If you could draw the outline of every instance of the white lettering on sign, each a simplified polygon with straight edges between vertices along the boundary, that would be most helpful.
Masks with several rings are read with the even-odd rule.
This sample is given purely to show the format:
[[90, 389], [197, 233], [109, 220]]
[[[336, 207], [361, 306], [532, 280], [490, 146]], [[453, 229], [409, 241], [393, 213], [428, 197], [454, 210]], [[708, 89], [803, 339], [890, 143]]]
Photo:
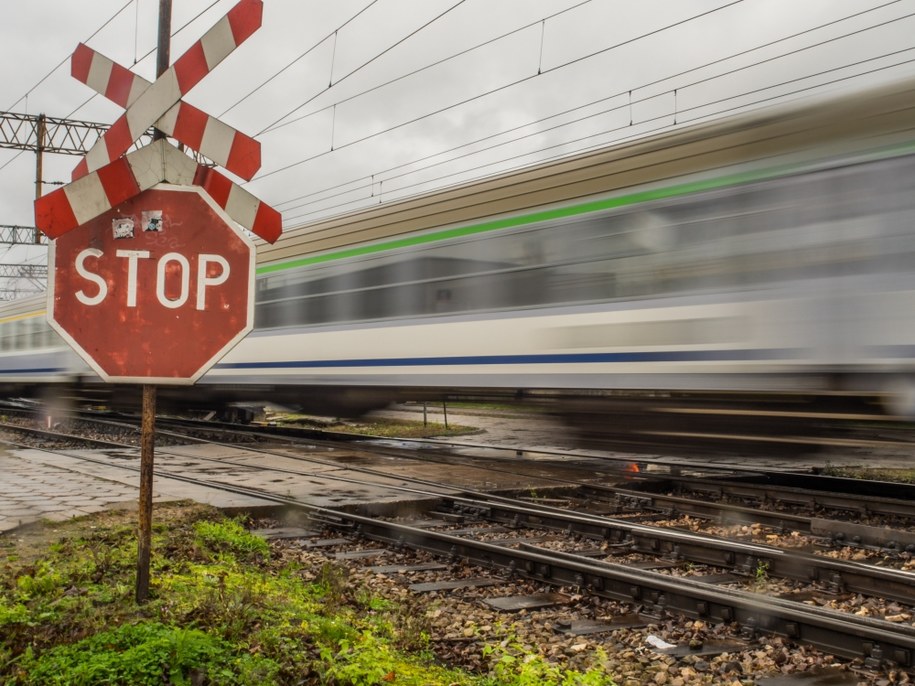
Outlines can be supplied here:
[[[230, 266], [227, 260], [220, 255], [212, 254], [201, 254], [198, 263], [197, 294], [196, 309], [201, 311], [205, 309], [205, 290], [207, 286], [216, 286], [220, 285], [228, 280], [230, 273]], [[220, 273], [212, 277], [207, 277], [207, 268], [209, 263], [216, 263], [220, 265], [221, 269]]]
[[82, 303], [88, 306], [93, 306], [102, 302], [108, 294], [107, 284], [103, 278], [98, 275], [88, 271], [85, 266], [85, 260], [89, 257], [102, 257], [103, 251], [93, 248], [88, 248], [81, 251], [77, 256], [75, 262], [76, 271], [81, 276], [87, 280], [96, 284], [98, 288], [98, 293], [92, 297], [87, 296], [82, 289], [76, 293], [76, 298]]
[[[186, 257], [178, 253], [168, 253], [162, 257], [157, 266], [156, 294], [160, 304], [168, 308], [173, 309], [181, 307], [187, 300], [189, 292], [190, 280], [190, 264]], [[177, 262], [180, 266], [181, 286], [179, 296], [174, 299], [170, 299], [165, 295], [166, 270], [169, 262]]]
[[139, 258], [148, 259], [150, 255], [149, 251], [117, 250], [116, 257], [128, 257], [128, 263], [127, 298], [127, 307], [136, 307], [137, 297], [137, 264]]
[[[159, 303], [169, 309], [179, 308], [187, 302], [190, 294], [191, 263], [189, 259], [180, 253], [173, 252], [163, 255], [158, 261], [156, 267], [156, 296]], [[228, 280], [231, 270], [228, 262], [222, 255], [203, 253], [197, 257], [196, 310], [205, 310], [207, 288], [221, 285]], [[82, 290], [77, 291], [75, 296], [80, 303], [89, 306], [100, 305], [108, 295], [108, 284], [102, 276], [89, 270], [86, 265], [86, 260], [91, 257], [101, 258], [105, 255], [101, 250], [94, 248], [87, 248], [78, 253], [75, 262], [76, 271], [83, 278], [97, 285], [98, 291], [93, 297]], [[137, 307], [139, 260], [151, 258], [150, 252], [142, 250], [116, 250], [116, 257], [128, 259], [127, 266], [126, 307]], [[176, 298], [169, 298], [165, 292], [167, 272], [170, 263], [177, 263], [180, 276], [180, 289]], [[219, 272], [212, 276], [208, 276], [209, 267], [212, 263], [220, 266]]]

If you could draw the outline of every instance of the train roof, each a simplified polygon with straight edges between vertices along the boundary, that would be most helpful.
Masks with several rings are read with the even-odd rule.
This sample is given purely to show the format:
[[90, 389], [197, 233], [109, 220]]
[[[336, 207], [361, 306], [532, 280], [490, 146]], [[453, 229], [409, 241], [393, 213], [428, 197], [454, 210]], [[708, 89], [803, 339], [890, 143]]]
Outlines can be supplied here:
[[7, 301], [0, 302], [0, 320], [13, 319], [44, 313], [47, 303], [47, 297], [45, 293]]
[[429, 229], [466, 224], [490, 217], [511, 215], [544, 207], [570, 203], [695, 174], [817, 150], [852, 152], [915, 138], [915, 77], [866, 91], [808, 99], [711, 122], [692, 125], [478, 180], [305, 224], [287, 231], [275, 245], [258, 242], [258, 264], [277, 263], [356, 244], [387, 239]]

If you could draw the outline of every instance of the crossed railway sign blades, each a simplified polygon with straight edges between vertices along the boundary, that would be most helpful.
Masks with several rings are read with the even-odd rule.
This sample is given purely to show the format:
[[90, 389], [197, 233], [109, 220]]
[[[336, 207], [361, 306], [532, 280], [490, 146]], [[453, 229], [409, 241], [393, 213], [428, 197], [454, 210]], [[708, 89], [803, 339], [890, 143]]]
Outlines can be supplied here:
[[[157, 120], [154, 125], [160, 131], [184, 144], [246, 180], [250, 180], [261, 166], [260, 144], [252, 138], [185, 102], [179, 101]], [[115, 103], [127, 109], [154, 84], [81, 43], [73, 54], [71, 62], [71, 74], [75, 78]], [[88, 158], [84, 158], [73, 172], [74, 178], [80, 178], [89, 172]], [[121, 146], [106, 146], [105, 152], [110, 155]], [[112, 161], [128, 148], [113, 155]], [[129, 141], [127, 148], [135, 141]]]
[[202, 187], [227, 214], [242, 226], [270, 243], [276, 242], [282, 231], [281, 214], [232, 182], [214, 169], [200, 165], [165, 141], [160, 140], [117, 159], [104, 167], [35, 200], [36, 226], [53, 240], [161, 182], [179, 185], [196, 185]]
[[36, 226], [53, 240], [160, 182], [200, 186], [239, 224], [270, 243], [277, 240], [282, 231], [280, 214], [212, 168], [197, 164], [163, 140], [124, 156], [128, 148], [152, 125], [246, 179], [250, 179], [260, 166], [260, 146], [255, 140], [180, 100], [185, 94], [261, 25], [263, 0], [242, 0], [152, 84], [81, 43], [73, 54], [71, 70], [74, 77], [124, 107], [126, 111], [95, 144], [73, 172], [74, 181], [35, 201]]
[[[208, 124], [217, 120], [180, 102], [185, 94], [262, 25], [263, 0], [242, 0], [198, 40], [153, 83], [125, 76], [133, 74], [124, 68], [114, 69], [112, 61], [84, 46], [77, 47], [71, 62], [71, 72], [75, 78], [126, 108], [125, 112], [93, 146], [73, 172], [74, 180], [111, 163], [123, 154], [152, 126], [163, 118], [163, 131], [170, 128], [177, 139], [248, 180], [259, 167], [259, 144], [246, 136], [234, 136], [228, 151], [207, 134]], [[241, 150], [236, 160], [231, 153], [231, 148], [237, 144]], [[255, 150], [256, 162], [252, 165], [251, 152]], [[237, 170], [222, 161], [233, 163]], [[221, 125], [236, 134], [229, 126]], [[177, 106], [174, 116], [170, 111]]]

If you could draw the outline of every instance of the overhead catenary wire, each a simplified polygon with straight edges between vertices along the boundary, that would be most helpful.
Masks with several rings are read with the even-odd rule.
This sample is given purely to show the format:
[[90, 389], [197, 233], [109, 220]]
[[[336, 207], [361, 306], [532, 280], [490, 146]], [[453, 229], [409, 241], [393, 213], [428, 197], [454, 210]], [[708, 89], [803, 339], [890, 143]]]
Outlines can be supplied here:
[[[316, 42], [283, 67], [225, 109], [219, 114], [219, 118], [223, 116], [259, 91], [312, 52], [332, 37], [336, 38], [337, 34], [341, 30], [354, 21], [361, 15], [378, 2], [380, 0], [372, 0], [369, 4], [365, 6], [335, 29]], [[329, 84], [333, 85], [332, 77]]]
[[[350, 96], [325, 107], [284, 122], [280, 124], [276, 122], [264, 129], [261, 133], [268, 133], [324, 111], [335, 105], [340, 105], [400, 81], [494, 43], [567, 13], [593, 1], [585, 0], [584, 1], [560, 11], [453, 54], [405, 74]], [[739, 4], [745, 0], [732, 0], [725, 4], [707, 11], [647, 32], [571, 61], [559, 66], [564, 67], [652, 36], [659, 33]], [[554, 71], [556, 67], [544, 70], [538, 65], [537, 75]], [[896, 3], [902, 0], [891, 0]]]
[[[172, 39], [220, 2], [220, 0], [213, 0], [208, 6], [199, 12], [181, 26], [170, 34]], [[87, 99], [68, 114], [66, 118], [71, 118], [91, 101], [98, 97], [98, 93], [93, 93]], [[135, 65], [143, 61], [155, 53], [157, 47], [153, 47], [137, 59], [135, 53], [134, 64]]]
[[[25, 99], [60, 68], [71, 59], [71, 54], [68, 54], [32, 87], [6, 110], [11, 111], [18, 103]], [[82, 42], [87, 43], [105, 28], [132, 3], [139, 0], [128, 0], [116, 13], [107, 19], [104, 23]], [[173, 38], [204, 14], [218, 4], [219, 0], [214, 0], [209, 5], [171, 34]], [[135, 47], [134, 66], [154, 53], [154, 47], [137, 59], [137, 41], [135, 36]], [[93, 95], [69, 113], [66, 118], [70, 118], [97, 96]]]
[[[64, 58], [23, 95], [6, 108], [6, 111], [12, 111], [17, 104], [24, 100], [61, 67], [69, 61], [71, 55], [67, 54]], [[100, 32], [129, 7], [129, 5], [137, 0], [128, 0], [117, 12], [110, 17], [83, 42], [87, 42]]]
[[[515, 127], [506, 131], [502, 131], [497, 134], [494, 134], [491, 136], [484, 137], [470, 143], [465, 143], [458, 146], [451, 147], [447, 150], [436, 153], [432, 155], [428, 155], [418, 160], [415, 160], [396, 165], [385, 170], [379, 172], [375, 172], [376, 182], [379, 178], [383, 180], [385, 184], [389, 184], [396, 179], [398, 180], [408, 175], [418, 173], [434, 167], [450, 163], [463, 158], [482, 153], [495, 148], [501, 147], [508, 144], [510, 142], [501, 142], [495, 145], [491, 146], [478, 150], [466, 153], [454, 158], [447, 160], [440, 161], [422, 168], [423, 169], [417, 169], [397, 174], [393, 176], [385, 176], [400, 169], [405, 168], [430, 159], [441, 156], [450, 152], [465, 149], [472, 145], [476, 145], [489, 139], [493, 139], [498, 137], [503, 136], [512, 131], [518, 130], [549, 119], [560, 115], [551, 115], [548, 117], [524, 124], [518, 127]], [[405, 122], [403, 122], [394, 127], [386, 129], [383, 131], [379, 131], [375, 133], [370, 136], [356, 140], [347, 142], [345, 141], [339, 142], [334, 145], [334, 150], [341, 150], [352, 145], [362, 142], [370, 138], [388, 133], [396, 128], [409, 125], [427, 117], [433, 117], [438, 114], [445, 110], [437, 110], [437, 111], [429, 113], [418, 118]], [[308, 194], [308, 196], [298, 196], [292, 199], [283, 201], [283, 202], [279, 204], [285, 204], [294, 202], [303, 198], [325, 193], [330, 190], [354, 183], [358, 183], [358, 180], [354, 181], [351, 181], [346, 184], [338, 184], [322, 191], [317, 191], [314, 193]], [[897, 3], [902, 0], [894, 0], [891, 2], [887, 2], [875, 7], [864, 10], [860, 12], [857, 12], [850, 16], [858, 16], [864, 14], [868, 12], [872, 12], [878, 9], [886, 7]], [[369, 91], [363, 91], [365, 92], [351, 96], [340, 101], [332, 104], [327, 107], [317, 111], [324, 111], [329, 108], [335, 107], [343, 102], [347, 102]], [[458, 107], [472, 101], [488, 95], [497, 91], [496, 90], [481, 94], [477, 97], [458, 103], [453, 104], [452, 107]], [[542, 44], [543, 37], [543, 33], [545, 29], [545, 24], [544, 26], [545, 19], [540, 19], [533, 24], [540, 24], [539, 28], [541, 32], [541, 45], [540, 43], [541, 56], [542, 58], [543, 42]], [[646, 84], [642, 86], [640, 86], [635, 90], [646, 88], [654, 84], [661, 83], [668, 80], [675, 78], [675, 75], [670, 77], [666, 77], [650, 84]], [[545, 72], [548, 73], [557, 69], [567, 66], [574, 63], [574, 61], [570, 62], [562, 65], [550, 67]], [[294, 164], [299, 164], [318, 158], [328, 153], [322, 153], [314, 157], [308, 158], [301, 160]], [[543, 132], [535, 132], [537, 133], [526, 134], [516, 140], [523, 140], [523, 139], [538, 135], [542, 135]], [[583, 105], [578, 108], [573, 108], [570, 110], [566, 110], [566, 112], [572, 112], [570, 111], [580, 110], [593, 105], [595, 103], [588, 103], [590, 104]], [[356, 15], [357, 16], [366, 10], [378, 1], [377, 0], [373, 0], [373, 2], [369, 3], [366, 7], [362, 8]], [[741, 1], [742, 0], [736, 0], [735, 2], [724, 5], [723, 6], [709, 11], [717, 11], [727, 7]], [[199, 13], [195, 19], [202, 15], [205, 12], [218, 3], [213, 1], [203, 12]], [[283, 171], [282, 168], [278, 170], [273, 170], [261, 176], [260, 178]], [[795, 37], [806, 34], [815, 29], [810, 29], [792, 35]], [[736, 56], [750, 52], [750, 50], [744, 51], [741, 52], [723, 59], [732, 59]], [[596, 54], [600, 54], [599, 53], [592, 53], [591, 55], [583, 56], [576, 59], [579, 61], [589, 58]], [[843, 17], [842, 19], [833, 21], [823, 25], [823, 26], [827, 26], [834, 23], [848, 19], [848, 17]], [[567, 122], [569, 123], [559, 125], [555, 127], [551, 127], [548, 131], [553, 130], [562, 126], [568, 126], [573, 122]], [[724, 72], [721, 74], [719, 74], [713, 77], [709, 77], [709, 79], [714, 78], [720, 78], [724, 75], [733, 72]], [[369, 90], [376, 90], [383, 87], [388, 84], [380, 84]], [[678, 85], [678, 88], [682, 89], [688, 87], [695, 84]], [[293, 122], [289, 121], [278, 125], [277, 128], [284, 126]], [[592, 0], [585, 0], [574, 7], [578, 7]], [[537, 70], [539, 74], [542, 70], [542, 65], [537, 64]], [[188, 24], [185, 24], [182, 28], [175, 32], [176, 34], [183, 29], [192, 22], [188, 22]], [[404, 75], [394, 80], [401, 80], [400, 79], [406, 78], [410, 75]], [[304, 118], [305, 116], [309, 116], [316, 113], [306, 114], [299, 118]], [[612, 46], [601, 51], [605, 51], [611, 49], [616, 46]], [[636, 100], [636, 102], [643, 102], [645, 98]], [[765, 63], [764, 59], [763, 61], [757, 62], [756, 65]], [[757, 46], [757, 48], [752, 48], [751, 50], [755, 50], [760, 49], [761, 46]], [[400, 186], [397, 188], [407, 188], [411, 186]], [[260, 85], [259, 88], [266, 84], [269, 80]], [[426, 69], [433, 65], [428, 65], [422, 69]], [[139, 59], [144, 59], [150, 53], [147, 53], [147, 55]], [[377, 55], [376, 57], [372, 58], [374, 60], [381, 56]], [[779, 41], [783, 40], [787, 40], [788, 38], [779, 39]], [[517, 29], [511, 33], [518, 32], [519, 29]], [[783, 56], [780, 56], [772, 59], [778, 59]], [[616, 97], [616, 93], [614, 96], [608, 96], [611, 98]], [[445, 60], [441, 60], [435, 64], [440, 63]], [[387, 50], [391, 49], [396, 46], [392, 46]], [[458, 5], [453, 5], [452, 9], [457, 6]], [[393, 80], [386, 83], [393, 83]], [[78, 111], [82, 106], [76, 110], [74, 112]], [[601, 100], [606, 100], [610, 98], [606, 98]], [[401, 42], [407, 38], [405, 38], [400, 41]], [[594, 102], [602, 102], [600, 100]], [[425, 181], [421, 183], [429, 183]], [[463, 54], [467, 51], [462, 51]], [[637, 38], [632, 40], [639, 40]], [[297, 121], [299, 119], [293, 120], [293, 121]], [[861, 30], [867, 30], [866, 28]], [[787, 55], [792, 53], [786, 53]], [[749, 66], [755, 66], [754, 64]], [[356, 69], [355, 71], [350, 73], [355, 73]], [[416, 73], [415, 71], [410, 73]], [[339, 79], [336, 83], [339, 83]], [[84, 106], [87, 103], [83, 103]], [[1, 170], [4, 167], [0, 167]], [[331, 80], [332, 84], [334, 82]], [[585, 119], [586, 117], [581, 118]], [[368, 64], [369, 62], [365, 63]]]
[[[626, 95], [630, 97], [625, 107], [631, 109], [632, 105], [645, 102], [658, 96], [654, 95], [632, 100], [632, 90], [643, 90], [686, 75], [795, 38], [815, 30], [819, 30], [900, 1], [894, 0], [883, 5], [817, 26], [812, 29], [787, 36], [706, 63], [642, 85], [636, 88], [618, 92], [581, 105], [486, 136], [404, 163], [373, 173], [374, 178], [489, 140], [559, 117], [571, 114]], [[708, 82], [834, 42], [904, 19], [915, 17], [915, 12], [890, 20], [859, 29], [772, 57], [703, 78], [680, 86], [682, 89]], [[458, 160], [539, 135], [620, 109], [614, 107], [527, 134], [417, 169], [384, 178], [386, 182]], [[319, 191], [278, 203], [278, 206], [354, 183], [350, 181]]]
[[[337, 106], [418, 74], [492, 44], [523, 31], [544, 21], [554, 18], [590, 3], [595, 0], [583, 0], [574, 5], [535, 21], [481, 42], [394, 78], [376, 85], [335, 102]], [[274, 127], [268, 127], [261, 132], [266, 133], [308, 117], [329, 110], [334, 105], [329, 105]], [[221, 114], [226, 113], [249, 97], [280, 73], [279, 72], [231, 106]], [[296, 60], [289, 64], [281, 72], [291, 66]], [[322, 40], [327, 40], [328, 36]]]
[[[824, 86], [835, 85], [851, 79], [877, 74], [888, 69], [915, 64], [915, 56], [890, 65], [876, 68], [849, 76], [837, 78], [811, 86], [800, 88], [789, 92], [726, 108], [692, 118], [679, 118], [676, 122], [670, 121], [652, 128], [643, 128], [629, 136], [615, 138], [611, 143], [618, 144], [670, 129], [677, 125], [683, 125], [765, 104], [793, 96], [801, 96]], [[465, 169], [394, 189], [395, 192], [439, 182], [457, 176], [462, 176], [504, 163], [518, 160], [538, 154], [537, 159], [529, 164], [540, 164], [564, 158], [571, 154], [578, 154], [606, 147], [607, 142], [599, 142], [544, 158], [541, 153], [556, 148], [565, 148], [571, 144], [587, 141], [593, 141], [595, 137], [633, 128], [627, 124], [575, 139], [568, 139], [554, 145]], [[902, 49], [778, 83], [754, 89], [680, 110], [680, 115], [709, 107], [713, 104], [719, 104], [783, 86], [902, 54], [915, 51], [914, 47]], [[290, 221], [336, 209], [340, 209], [359, 203], [365, 203], [368, 197], [355, 200], [285, 218]], [[672, 119], [674, 112], [666, 112], [640, 121], [640, 125]], [[600, 114], [627, 109], [628, 103], [604, 111]], [[369, 186], [362, 186], [331, 197], [338, 197]], [[454, 185], [438, 185], [435, 190], [443, 190]], [[483, 180], [487, 176], [476, 176], [473, 180]], [[524, 165], [511, 168], [518, 171]], [[505, 169], [493, 173], [503, 173]]]
[[[213, 0], [210, 4], [191, 18], [171, 34], [172, 37], [176, 36], [220, 2], [220, 0]], [[129, 0], [121, 9], [104, 22], [101, 26], [82, 42], [87, 43], [105, 28], [133, 2], [139, 2], [139, 0]], [[24, 99], [61, 67], [71, 59], [71, 55], [68, 55], [23, 96], [16, 101], [13, 106]], [[69, 119], [96, 98], [99, 94], [93, 93], [85, 100], [66, 115], [63, 119]], [[154, 46], [137, 60], [136, 54], [137, 50], [135, 37], [135, 49], [134, 66], [150, 56], [156, 51]], [[26, 150], [21, 150], [0, 165], [0, 172], [23, 154]], [[12, 110], [12, 105], [8, 110]]]
[[[337, 150], [354, 145], [433, 116], [480, 99], [539, 77], [541, 73], [535, 73], [489, 90], [406, 121], [341, 145], [336, 146]], [[695, 20], [740, 3], [745, 0], [734, 0], [719, 7], [666, 25], [591, 53], [587, 57], [592, 57], [609, 51]], [[329, 149], [298, 161], [259, 175], [258, 179], [262, 179], [324, 156], [334, 151]], [[567, 63], [561, 64], [542, 72], [544, 74], [563, 68], [569, 64], [580, 62], [582, 58], [577, 58]], [[540, 22], [535, 22], [527, 26], [535, 26]]]
[[465, 3], [468, 0], [460, 0], [434, 17], [395, 42], [362, 64], [341, 77], [324, 89], [315, 94], [273, 122], [256, 134], [257, 137], [277, 125], [285, 119], [307, 105], [326, 91], [357, 73], [412, 37]]
[[[387, 173], [502, 136], [509, 133], [561, 116], [566, 115], [627, 94], [630, 90], [637, 91], [661, 84], [707, 68], [802, 36], [895, 4], [902, 0], [892, 0], [878, 6], [857, 12], [756, 46], [653, 81], [632, 89], [628, 89], [570, 109], [456, 146], [373, 173], [375, 179]], [[819, 42], [733, 69], [677, 86], [680, 90], [809, 50], [911, 17], [915, 12], [848, 32]], [[335, 145], [335, 151], [357, 144], [451, 109], [528, 81], [538, 76], [533, 74], [418, 117], [392, 126], [352, 141]], [[278, 206], [357, 183], [359, 178], [276, 203]], [[327, 155], [331, 151], [324, 151], [264, 174], [260, 178], [274, 174]], [[585, 56], [550, 68], [547, 72], [559, 70], [588, 57], [593, 57], [617, 46], [610, 46]], [[515, 141], [544, 133], [540, 131], [492, 146], [499, 147]], [[452, 158], [417, 170], [406, 172], [410, 174], [453, 161], [460, 158]], [[657, 96], [653, 95], [632, 101], [638, 103]], [[490, 147], [468, 153], [467, 156], [487, 151]]]
[[[27, 110], [27, 104], [28, 96], [36, 90], [43, 83], [55, 73], [58, 69], [69, 61], [71, 56], [68, 54], [23, 95], [6, 108], [7, 112], [12, 111], [17, 104], [25, 100]], [[139, 1], [137, 0], [128, 0], [125, 4], [88, 37], [83, 42], [87, 42], [100, 32], [129, 7], [131, 3]], [[23, 154], [26, 150], [20, 150], [0, 166], [0, 172]], [[67, 116], [67, 119], [84, 106], [96, 96], [92, 96], [84, 102]]]

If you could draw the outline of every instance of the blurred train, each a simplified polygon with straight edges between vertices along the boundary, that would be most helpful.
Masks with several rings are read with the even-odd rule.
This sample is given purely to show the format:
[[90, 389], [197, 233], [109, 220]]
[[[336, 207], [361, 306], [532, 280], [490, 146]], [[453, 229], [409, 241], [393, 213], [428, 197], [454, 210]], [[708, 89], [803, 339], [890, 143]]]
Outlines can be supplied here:
[[[193, 387], [161, 387], [160, 399], [203, 408], [266, 400], [324, 414], [354, 415], [394, 400], [435, 397], [443, 393], [495, 393], [530, 398], [733, 398], [784, 398], [880, 400], [891, 413], [915, 411], [915, 79], [866, 92], [808, 102], [672, 131], [291, 229], [274, 245], [258, 245], [256, 329]], [[97, 397], [107, 403], [136, 394], [136, 388], [105, 386], [46, 325], [43, 298], [5, 303], [0, 314], [0, 391], [7, 396]]]

